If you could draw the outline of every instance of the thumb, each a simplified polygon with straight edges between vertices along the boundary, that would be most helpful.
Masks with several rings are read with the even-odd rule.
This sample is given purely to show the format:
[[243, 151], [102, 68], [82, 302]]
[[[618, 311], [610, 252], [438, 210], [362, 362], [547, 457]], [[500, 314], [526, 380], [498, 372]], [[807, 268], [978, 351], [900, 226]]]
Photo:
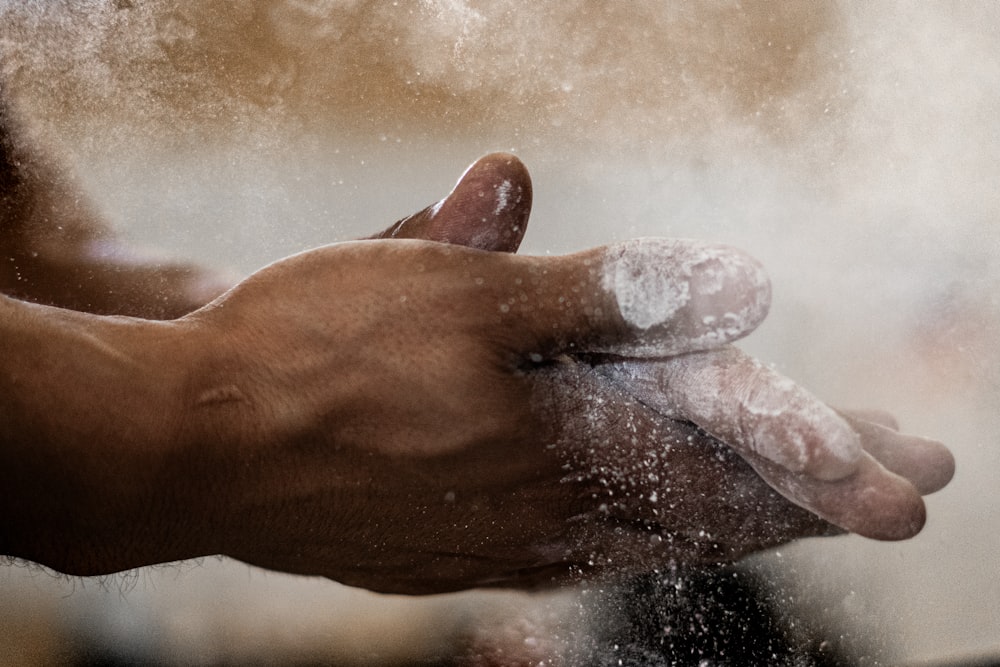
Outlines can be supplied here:
[[373, 238], [394, 239], [422, 239], [493, 251], [516, 252], [525, 233], [532, 202], [532, 185], [527, 169], [516, 156], [505, 153], [492, 153], [481, 158], [467, 168], [450, 194], [438, 202], [396, 223]]
[[600, 352], [633, 357], [660, 357], [713, 348], [748, 334], [765, 318], [769, 306], [770, 284], [759, 262], [734, 248], [691, 241], [650, 238], [633, 240], [559, 257], [520, 256], [491, 253], [477, 258], [475, 280], [494, 293], [482, 303], [497, 308], [498, 324], [510, 347], [521, 353], [545, 358], [565, 353]]

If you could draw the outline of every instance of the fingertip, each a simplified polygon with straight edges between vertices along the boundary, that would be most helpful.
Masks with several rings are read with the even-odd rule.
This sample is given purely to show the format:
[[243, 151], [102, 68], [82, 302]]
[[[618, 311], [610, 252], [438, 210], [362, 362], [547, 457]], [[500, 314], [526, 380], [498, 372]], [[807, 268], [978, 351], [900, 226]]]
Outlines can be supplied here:
[[770, 309], [772, 288], [770, 280], [762, 264], [754, 257], [739, 249], [726, 246], [707, 246], [700, 257], [696, 255], [693, 260], [691, 270], [693, 291], [697, 301], [692, 316], [696, 329], [699, 324], [706, 327], [701, 339], [711, 347], [744, 337], [756, 329], [766, 318]]
[[803, 388], [754, 360], [755, 373], [745, 373], [737, 394], [740, 424], [746, 441], [752, 451], [792, 472], [820, 481], [830, 482], [842, 479], [856, 472], [864, 451], [858, 433], [835, 412]]
[[467, 168], [450, 194], [429, 210], [429, 217], [432, 228], [438, 231], [440, 238], [432, 239], [493, 251], [515, 252], [524, 236], [532, 204], [532, 186], [529, 172], [521, 160], [510, 153], [491, 153], [479, 159]]
[[503, 179], [508, 179], [515, 183], [530, 185], [530, 175], [527, 168], [518, 156], [508, 152], [493, 152], [480, 157], [470, 165], [459, 179], [459, 183], [468, 180], [483, 177], [490, 181], [495, 180], [497, 176]]
[[921, 531], [926, 521], [926, 507], [918, 490], [907, 480], [887, 470], [869, 455], [863, 454], [856, 472], [838, 481], [824, 481], [791, 472], [785, 468], [756, 454], [743, 456], [773, 488], [791, 501], [843, 530], [868, 538], [883, 541], [897, 541], [912, 538]]
[[910, 539], [920, 533], [926, 522], [926, 507], [919, 493], [911, 486], [906, 492], [893, 499], [884, 506], [873, 505], [871, 514], [853, 531], [864, 537], [881, 541], [900, 541]]
[[751, 451], [793, 473], [821, 481], [835, 481], [855, 473], [864, 452], [860, 436], [847, 421], [807, 390], [770, 367], [731, 346], [698, 354], [689, 354], [674, 360], [634, 365], [633, 377], [641, 375], [644, 368], [656, 369], [657, 389], [671, 400], [679, 412], [738, 451]]
[[840, 486], [844, 491], [836, 497], [843, 505], [835, 508], [835, 515], [831, 520], [847, 530], [868, 538], [883, 541], [898, 541], [912, 538], [921, 531], [926, 522], [926, 507], [918, 490], [907, 480], [887, 470], [872, 458], [866, 455], [854, 476], [831, 484]]
[[714, 348], [747, 335], [765, 319], [770, 305], [770, 282], [761, 264], [746, 253], [730, 247], [683, 240], [644, 238], [618, 243], [606, 248], [602, 265], [601, 285], [616, 304], [622, 318], [638, 339], [618, 352], [635, 356], [663, 356]]
[[934, 448], [932, 468], [934, 472], [928, 476], [924, 483], [917, 487], [922, 494], [931, 494], [947, 486], [954, 477], [956, 470], [956, 460], [952, 452], [944, 444], [933, 441], [927, 441], [933, 444]]
[[953, 478], [956, 470], [956, 461], [952, 452], [940, 442], [919, 437], [909, 436], [905, 452], [891, 458], [882, 464], [910, 480], [922, 495], [928, 495], [937, 492], [949, 484]]
[[[868, 538], [884, 541], [895, 541], [909, 539], [920, 532], [926, 521], [926, 508], [919, 489], [908, 479], [885, 467], [862, 449], [860, 436], [844, 422], [844, 431], [849, 432], [854, 436], [842, 442], [859, 455], [850, 463], [845, 457], [841, 465], [836, 464], [836, 457], [817, 462], [813, 469], [805, 472], [836, 491], [828, 499], [832, 513], [829, 519], [843, 528]], [[834, 439], [828, 438], [823, 441], [828, 445], [817, 451], [828, 452], [835, 450], [829, 446]]]
[[516, 156], [506, 153], [491, 153], [476, 161], [467, 168], [448, 195], [434, 204], [396, 223], [372, 238], [397, 239], [421, 239], [485, 250], [512, 253], [517, 251], [526, 231], [532, 203], [532, 188], [530, 176], [526, 167]]
[[956, 462], [953, 454], [944, 444], [931, 439], [902, 434], [888, 427], [848, 415], [847, 419], [860, 435], [864, 449], [879, 462], [882, 466], [912, 483], [921, 495], [928, 495], [945, 487], [953, 478], [956, 468]]

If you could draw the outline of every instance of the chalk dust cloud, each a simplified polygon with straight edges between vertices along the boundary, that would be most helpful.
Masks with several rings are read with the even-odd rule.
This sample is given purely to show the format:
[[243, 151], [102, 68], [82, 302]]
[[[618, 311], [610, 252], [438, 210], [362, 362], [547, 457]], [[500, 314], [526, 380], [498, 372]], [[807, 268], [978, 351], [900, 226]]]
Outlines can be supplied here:
[[722, 2], [694, 4], [568, 2], [533, 6], [515, 2], [247, 2], [211, 0], [204, 2], [100, 2], [6, 3], [8, 78], [16, 89], [31, 89], [45, 110], [78, 117], [119, 113], [123, 119], [152, 117], [187, 127], [200, 121], [231, 124], [233, 116], [275, 107], [322, 125], [373, 127], [384, 124], [438, 131], [477, 132], [482, 124], [498, 123], [505, 127], [560, 125], [614, 133], [623, 116], [643, 123], [617, 130], [622, 136], [659, 138], [680, 132], [709, 130], [712, 122], [728, 112], [778, 134], [797, 116], [808, 116], [840, 95], [835, 80], [824, 81], [825, 93], [797, 98], [796, 93], [830, 71], [825, 62], [841, 20], [833, 5], [794, 1], [776, 7]]
[[[1000, 352], [1000, 7], [991, 1], [941, 5], [894, 2], [522, 2], [325, 0], [241, 1], [0, 1], [2, 80], [37, 141], [73, 164], [107, 214], [133, 239], [207, 261], [222, 261], [244, 272], [306, 246], [370, 233], [444, 195], [466, 164], [489, 149], [514, 150], [534, 173], [536, 207], [525, 245], [528, 252], [562, 252], [640, 235], [697, 237], [741, 245], [762, 260], [773, 278], [775, 302], [771, 317], [746, 346], [833, 403], [891, 408], [907, 429], [925, 432], [955, 447], [959, 473], [950, 488], [929, 500], [931, 522], [918, 539], [894, 546], [844, 539], [795, 546], [777, 560], [775, 577], [799, 588], [795, 599], [812, 599], [858, 645], [880, 644], [888, 662], [999, 649], [991, 619], [1000, 617], [998, 580]], [[199, 596], [193, 589], [172, 603], [197, 618]], [[170, 612], [165, 603], [152, 603], [151, 624]], [[868, 630], [850, 621], [862, 611]]]

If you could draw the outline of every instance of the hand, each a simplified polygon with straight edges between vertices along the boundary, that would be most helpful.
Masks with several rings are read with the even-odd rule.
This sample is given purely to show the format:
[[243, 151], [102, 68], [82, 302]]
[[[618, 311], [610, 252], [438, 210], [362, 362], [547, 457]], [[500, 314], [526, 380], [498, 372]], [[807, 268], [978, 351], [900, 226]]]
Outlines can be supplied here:
[[[743, 330], [697, 329], [714, 315], [696, 300], [657, 327], [690, 332], [684, 336], [652, 336], [593, 303], [617, 299], [616, 281], [596, 280], [595, 264], [621, 266], [621, 257], [649, 247], [619, 246], [620, 256], [600, 250], [564, 258], [507, 264], [494, 255], [420, 244], [360, 244], [333, 246], [290, 258], [265, 270], [212, 306], [185, 319], [155, 328], [157, 346], [146, 357], [199, 371], [185, 381], [184, 410], [169, 423], [185, 425], [158, 464], [138, 456], [148, 474], [123, 476], [125, 454], [93, 472], [93, 488], [114, 490], [122, 478], [157, 489], [157, 501], [129, 505], [156, 508], [154, 516], [129, 514], [131, 527], [113, 523], [114, 497], [102, 514], [104, 558], [51, 562], [64, 571], [94, 573], [174, 558], [225, 552], [262, 566], [328, 576], [374, 589], [402, 592], [437, 592], [473, 586], [546, 583], [582, 573], [654, 568], [671, 559], [720, 560], [806, 535], [829, 533], [831, 525], [783, 500], [715, 439], [642, 404], [597, 370], [558, 352], [581, 348], [629, 354], [670, 354], [741, 335]], [[414, 229], [434, 239], [443, 230], [463, 229], [455, 220], [487, 220], [486, 230], [515, 248], [527, 219], [528, 183], [515, 174], [501, 201], [500, 180], [489, 173], [515, 163], [488, 161], [462, 183], [480, 183], [475, 199], [462, 186], [444, 203], [390, 229], [398, 237]], [[717, 314], [743, 309], [752, 327], [767, 301], [756, 266], [736, 257], [731, 290], [721, 290]], [[879, 472], [868, 500], [893, 522], [919, 529], [910, 519], [924, 508]], [[825, 485], [784, 471], [806, 489], [828, 488], [821, 496], [830, 505], [859, 506], [852, 484]], [[348, 331], [364, 339], [356, 351], [339, 349], [345, 316]], [[115, 322], [119, 347], [146, 324]], [[558, 302], [559, 281], [580, 288], [573, 305]], [[682, 261], [695, 246], [658, 243]], [[526, 281], [549, 263], [558, 270], [536, 286]], [[497, 290], [516, 290], [504, 314]], [[583, 327], [574, 326], [569, 309], [582, 304]], [[425, 312], [457, 314], [454, 319], [428, 321]], [[455, 202], [486, 201], [478, 213]], [[655, 272], [654, 285], [668, 286], [671, 276]], [[384, 301], [385, 289], [410, 301]], [[632, 301], [632, 315], [654, 312]], [[123, 544], [108, 546], [116, 534], [130, 537]], [[880, 431], [864, 442], [887, 443]]]
[[[567, 482], [584, 444], [596, 436], [604, 448], [631, 443], [636, 433], [616, 423], [599, 424], [594, 435], [579, 432], [594, 416], [579, 413], [581, 399], [602, 396], [621, 404], [615, 415], [633, 414], [641, 446], [661, 450], [667, 436], [644, 410], [580, 376], [550, 373], [565, 353], [578, 349], [667, 356], [729, 341], [757, 324], [767, 286], [756, 263], [735, 252], [696, 244], [647, 240], [556, 258], [520, 257], [422, 241], [387, 241], [338, 244], [300, 254], [262, 270], [207, 307], [179, 321], [199, 349], [198, 378], [189, 384], [191, 412], [182, 439], [198, 449], [183, 477], [191, 481], [226, 474], [228, 489], [191, 505], [214, 503], [225, 510], [211, 531], [212, 548], [263, 567], [332, 577], [350, 584], [395, 592], [432, 592], [492, 584], [510, 585], [589, 565], [597, 537], [621, 543], [604, 524], [605, 491], [593, 477]], [[678, 451], [677, 471], [700, 469], [701, 457]], [[674, 296], [710, 282], [712, 291], [690, 300]], [[659, 256], [668, 269], [647, 276], [641, 266]], [[661, 288], [648, 295], [631, 288], [651, 282]], [[204, 468], [209, 462], [229, 460], [226, 472]], [[723, 328], [715, 324], [734, 311], [743, 315]], [[622, 316], [621, 311], [643, 318], [641, 327]]]
[[[232, 554], [265, 567], [321, 574], [366, 587], [397, 592], [432, 592], [482, 585], [520, 585], [598, 571], [653, 568], [670, 559], [723, 561], [798, 537], [839, 532], [816, 515], [874, 537], [893, 540], [916, 534], [925, 513], [919, 495], [945, 484], [951, 473], [950, 454], [937, 444], [901, 436], [859, 420], [848, 424], [801, 390], [730, 348], [672, 359], [593, 361], [593, 367], [561, 353], [600, 348], [626, 355], [648, 354], [655, 340], [634, 327], [614, 344], [586, 339], [603, 328], [599, 318], [566, 329], [561, 309], [552, 307], [571, 285], [586, 286], [578, 294], [600, 295], [591, 270], [581, 273], [525, 268], [494, 255], [478, 255], [422, 245], [361, 245], [329, 247], [276, 265], [251, 294], [244, 285], [204, 315], [231, 311], [262, 297], [280, 302], [282, 317], [326, 312], [330, 303], [288, 308], [286, 285], [301, 284], [305, 258], [309, 258], [309, 284], [351, 284], [350, 293], [369, 305], [365, 285], [378, 285], [379, 300], [399, 310], [387, 323], [365, 323], [367, 313], [381, 322], [386, 312], [356, 305], [336, 317], [338, 336], [358, 325], [366, 344], [351, 345], [333, 365], [340, 375], [356, 367], [349, 414], [326, 415], [326, 383], [310, 388], [297, 379], [279, 387], [277, 401], [297, 405], [269, 412], [292, 413], [309, 460], [321, 461], [330, 448], [314, 442], [316, 424], [327, 424], [323, 439], [343, 455], [337, 469], [308, 483], [299, 512], [312, 530], [277, 513], [266, 534], [281, 537], [270, 547], [254, 540]], [[495, 156], [475, 166], [448, 200], [392, 227], [384, 235], [399, 238], [409, 233], [459, 242], [496, 232], [484, 245], [516, 247], [526, 223], [530, 188], [518, 165]], [[505, 215], [480, 215], [469, 208], [496, 209], [503, 180], [520, 184], [520, 202]], [[352, 516], [351, 531], [316, 527], [329, 509], [346, 503]], [[783, 494], [816, 514], [787, 503], [706, 430], [730, 442]], [[291, 332], [268, 324], [249, 327], [288, 342], [314, 328], [299, 320]], [[264, 489], [279, 490], [283, 473], [253, 482], [253, 505], [268, 506]], [[607, 263], [609, 249], [560, 259], [567, 265]], [[420, 312], [452, 312], [459, 317], [437, 329], [421, 321]], [[509, 319], [500, 308], [506, 294], [518, 294], [508, 308], [527, 304], [520, 317]], [[681, 330], [711, 315], [684, 313], [669, 326]], [[468, 322], [484, 315], [497, 327], [486, 337]], [[520, 339], [530, 314], [549, 325]], [[400, 284], [370, 270], [383, 264], [402, 274]], [[718, 399], [703, 406], [676, 398], [704, 396], [708, 388]], [[862, 447], [871, 451], [918, 486], [882, 468]], [[302, 535], [338, 534], [334, 548]], [[756, 276], [738, 298], [762, 294]], [[711, 365], [727, 380], [720, 382], [696, 370]], [[684, 351], [676, 337], [657, 356]], [[322, 485], [331, 477], [349, 484], [338, 492]], [[486, 220], [486, 229], [461, 227], [461, 220]], [[535, 292], [523, 302], [519, 293], [535, 279]], [[674, 244], [669, 248], [681, 257], [692, 247]], [[302, 395], [313, 403], [302, 415]], [[649, 250], [638, 243], [621, 252]], [[564, 334], [588, 330], [582, 340]], [[704, 335], [683, 338], [692, 347]], [[275, 392], [273, 364], [267, 388]], [[350, 422], [349, 436], [337, 435]]]
[[[789, 500], [845, 530], [880, 540], [907, 539], [923, 527], [925, 509], [918, 495], [933, 493], [948, 484], [954, 472], [954, 457], [940, 443], [900, 433], [893, 417], [875, 412], [837, 412], [779, 374], [730, 345], [717, 350], [665, 360], [621, 360], [596, 363], [597, 372], [664, 416], [688, 421], [730, 445], [777, 491]], [[843, 474], [842, 461], [854, 460], [848, 474]], [[830, 475], [829, 461], [840, 474]]]
[[[0, 433], [0, 550], [76, 574], [98, 574], [173, 559], [224, 553], [273, 569], [324, 575], [378, 590], [433, 592], [490, 584], [519, 585], [574, 573], [610, 537], [587, 513], [604, 503], [590, 480], [564, 482], [572, 462], [560, 444], [580, 422], [574, 405], [562, 405], [545, 370], [574, 349], [663, 356], [725, 343], [755, 326], [766, 310], [767, 284], [757, 263], [734, 251], [693, 243], [654, 240], [602, 248], [563, 258], [525, 258], [424, 241], [397, 240], [346, 243], [309, 251], [267, 267], [202, 309], [170, 323], [99, 317], [0, 299], [0, 322], [9, 351], [0, 374], [4, 428]], [[488, 208], [495, 215], [518, 210], [515, 191], [497, 188]], [[649, 272], [645, 263], [658, 254], [669, 261]], [[608, 437], [631, 441], [633, 435], [606, 427]], [[440, 225], [451, 211], [447, 201], [433, 218]], [[528, 511], [538, 512], [529, 525], [521, 521]]]
[[[577, 355], [611, 383], [667, 418], [693, 423], [739, 452], [773, 488], [790, 500], [843, 529], [877, 539], [904, 539], [918, 532], [923, 523], [924, 508], [915, 493], [928, 494], [946, 486], [954, 472], [954, 457], [938, 442], [899, 434], [893, 417], [876, 411], [835, 412], [796, 384], [729, 345], [718, 350], [668, 359], [632, 360], [593, 355]], [[515, 253], [525, 232], [530, 208], [531, 183], [526, 169], [514, 156], [498, 154], [481, 159], [466, 172], [455, 191], [442, 202], [396, 224], [379, 237], [426, 238]], [[482, 199], [482, 193], [513, 185], [521, 195], [518, 208], [504, 216], [489, 216], [485, 210], [494, 198]], [[478, 200], [483, 211], [467, 211]], [[881, 490], [876, 495], [864, 491], [866, 487]], [[884, 493], [895, 497], [894, 502], [885, 502]], [[441, 210], [439, 217], [428, 216], [431, 210]]]

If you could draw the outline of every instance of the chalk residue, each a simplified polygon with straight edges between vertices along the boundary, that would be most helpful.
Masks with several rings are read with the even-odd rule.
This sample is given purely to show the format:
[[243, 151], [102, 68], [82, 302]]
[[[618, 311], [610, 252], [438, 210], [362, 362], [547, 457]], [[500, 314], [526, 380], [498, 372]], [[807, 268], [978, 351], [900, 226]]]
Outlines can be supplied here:
[[510, 180], [505, 179], [496, 189], [496, 205], [493, 212], [494, 216], [498, 215], [508, 207], [509, 203], [509, 197], [512, 187]]
[[602, 286], [616, 297], [623, 318], [635, 327], [645, 330], [671, 319], [678, 310], [690, 301], [690, 268], [674, 264], [667, 259], [676, 249], [673, 243], [649, 240], [642, 243], [629, 243], [625, 250], [608, 258], [606, 265]]
[[624, 115], [632, 132], [672, 135], [692, 129], [708, 130], [717, 125], [709, 120], [734, 110], [737, 117], [770, 124], [776, 116], [784, 128], [802, 108], [789, 93], [812, 81], [816, 64], [825, 55], [816, 38], [837, 28], [836, 11], [811, 3], [787, 3], [763, 9], [724, 3], [590, 3], [583, 0], [543, 3], [432, 0], [416, 3], [362, 2], [355, 0], [230, 0], [115, 2], [99, 0], [56, 0], [52, 2], [0, 2], [0, 38], [5, 50], [0, 66], [12, 84], [50, 114], [57, 110], [69, 121], [99, 120], [111, 114], [184, 126], [253, 114], [259, 106], [341, 132], [344, 120], [380, 130], [404, 123], [450, 131], [491, 127], [562, 128], [617, 135]]
[[637, 239], [610, 246], [605, 259], [601, 286], [614, 296], [623, 319], [637, 330], [637, 341], [613, 352], [638, 356], [657, 356], [704, 349], [736, 339], [752, 331], [766, 315], [770, 298], [769, 282], [759, 263], [735, 249], [685, 240]]
[[648, 405], [666, 416], [695, 423], [741, 452], [758, 454], [795, 472], [805, 472], [823, 479], [837, 479], [853, 471], [861, 455], [860, 438], [837, 413], [802, 387], [732, 346], [718, 351], [687, 355], [665, 360], [631, 360], [602, 365], [599, 370]]

